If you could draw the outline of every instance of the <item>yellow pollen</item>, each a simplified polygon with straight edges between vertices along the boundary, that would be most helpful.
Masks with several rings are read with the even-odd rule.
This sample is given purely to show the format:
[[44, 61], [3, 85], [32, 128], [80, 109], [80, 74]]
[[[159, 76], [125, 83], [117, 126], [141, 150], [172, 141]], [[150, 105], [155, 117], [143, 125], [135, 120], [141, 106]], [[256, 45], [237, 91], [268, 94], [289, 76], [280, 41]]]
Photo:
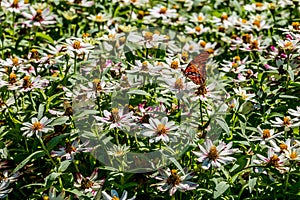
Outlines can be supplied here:
[[248, 23], [247, 22], [247, 20], [246, 19], [242, 19], [241, 23], [242, 22], [244, 24]]
[[256, 2], [255, 4], [257, 8], [263, 7], [264, 4], [260, 2]]
[[221, 17], [222, 22], [223, 21], [228, 19], [228, 15], [225, 13], [223, 13]]
[[168, 178], [166, 182], [167, 182], [167, 184], [174, 186], [179, 184], [181, 182], [180, 177], [177, 173], [177, 170], [173, 169], [171, 170], [171, 174]]
[[102, 20], [103, 18], [103, 16], [101, 15], [97, 15], [96, 18], [98, 20]]
[[150, 32], [146, 32], [144, 36], [145, 39], [148, 40], [152, 40], [153, 35], [154, 34]]
[[253, 25], [258, 26], [256, 27], [260, 28], [260, 21], [259, 20], [255, 20], [253, 23]]
[[75, 42], [74, 40], [73, 47], [75, 49], [80, 49], [80, 45], [81, 45], [80, 41], [76, 40]]
[[278, 157], [275, 153], [270, 159], [268, 164], [274, 166], [274, 167], [278, 167], [279, 165], [279, 163], [278, 163], [280, 159]]
[[114, 200], [119, 200], [119, 198], [115, 196], [111, 199]]
[[290, 155], [291, 160], [292, 159], [296, 159], [298, 157], [297, 152], [293, 151]]
[[200, 32], [201, 31], [201, 27], [200, 26], [196, 26], [195, 29], [196, 32]]
[[299, 25], [300, 26], [299, 22], [292, 22], [292, 26], [295, 30], [299, 30], [300, 29]]
[[283, 121], [284, 125], [290, 125], [290, 117], [286, 116], [283, 118]]
[[259, 43], [257, 40], [253, 40], [251, 43], [250, 47], [252, 48], [250, 49], [258, 49]]
[[171, 68], [174, 69], [178, 69], [179, 64], [177, 60], [175, 60], [171, 62]]
[[178, 89], [183, 89], [183, 82], [181, 78], [178, 78], [175, 83], [175, 88]]
[[263, 132], [263, 138], [265, 139], [270, 137], [271, 136], [270, 131], [269, 129], [264, 129]]
[[45, 195], [44, 197], [43, 195], [43, 200], [49, 200], [50, 199], [49, 196]]
[[165, 135], [167, 132], [167, 130], [164, 124], [158, 124], [157, 129], [157, 134], [160, 135]]
[[10, 73], [9, 78], [9, 83], [12, 84], [16, 82], [16, 77], [17, 77], [15, 73], [11, 72], [13, 73]]
[[282, 153], [284, 151], [282, 150], [287, 150], [288, 146], [284, 143], [281, 143], [279, 146]]
[[11, 6], [11, 7], [16, 8], [18, 8], [18, 5], [19, 1], [18, 0], [14, 0]]
[[162, 7], [159, 12], [161, 14], [166, 14], [167, 10], [167, 8], [166, 7]]
[[219, 157], [218, 152], [216, 146], [213, 145], [210, 149], [210, 150], [207, 156], [210, 160], [215, 160]]
[[38, 131], [42, 130], [44, 126], [38, 121], [39, 122], [34, 122], [32, 125], [31, 129], [37, 131]]
[[202, 48], [203, 46], [203, 49], [206, 45], [206, 42], [204, 41], [200, 41], [200, 43], [199, 43]]
[[233, 59], [234, 62], [236, 62], [240, 61], [240, 57], [239, 56], [235, 56]]
[[199, 15], [197, 18], [199, 22], [202, 22], [204, 18], [202, 18], [204, 17]]
[[15, 58], [12, 58], [13, 65], [16, 66], [18, 64], [19, 60], [17, 57], [13, 57]]
[[251, 39], [250, 41], [251, 38], [249, 34], [243, 34], [242, 37], [244, 43], [250, 43]]

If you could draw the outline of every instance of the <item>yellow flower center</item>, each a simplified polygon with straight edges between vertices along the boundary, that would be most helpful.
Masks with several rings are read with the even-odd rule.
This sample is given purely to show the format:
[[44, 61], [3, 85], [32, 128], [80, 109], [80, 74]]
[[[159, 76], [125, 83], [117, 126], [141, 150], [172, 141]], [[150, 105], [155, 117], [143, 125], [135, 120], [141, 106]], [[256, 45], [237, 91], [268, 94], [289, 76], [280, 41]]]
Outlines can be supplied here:
[[285, 149], [286, 151], [288, 147], [285, 143], [281, 143], [279, 146], [282, 153]]
[[112, 108], [111, 115], [112, 113], [111, 118], [111, 122], [112, 120], [114, 124], [115, 123], [119, 121], [120, 121], [119, 111], [118, 108]]
[[9, 78], [9, 83], [12, 84], [16, 82], [16, 77], [17, 77], [15, 73], [11, 72], [13, 73], [10, 73]]
[[283, 118], [283, 121], [284, 125], [290, 125], [291, 124], [290, 121], [290, 117], [286, 116]]
[[92, 187], [93, 186], [93, 182], [86, 178], [84, 178], [81, 182], [81, 189], [88, 189]]
[[32, 49], [31, 52], [32, 53], [31, 56], [32, 59], [39, 59], [39, 54], [37, 50], [36, 49]]
[[148, 40], [152, 40], [153, 36], [153, 33], [149, 32], [146, 32], [144, 36], [145, 39]]
[[35, 21], [39, 22], [43, 20], [42, 13], [42, 9], [38, 9], [36, 12], [36, 14], [33, 19]]
[[260, 2], [256, 2], [255, 5], [258, 9], [259, 8], [263, 7], [264, 4]]
[[173, 169], [171, 170], [171, 174], [168, 178], [166, 182], [167, 182], [167, 184], [174, 186], [179, 184], [181, 182], [180, 177], [177, 173], [177, 170]]
[[222, 22], [223, 21], [228, 19], [228, 15], [225, 13], [223, 13], [221, 17]]
[[270, 137], [271, 136], [270, 131], [269, 129], [264, 129], [263, 132], [263, 138], [265, 139]]
[[291, 160], [292, 159], [296, 159], [298, 157], [297, 152], [293, 151], [290, 155]]
[[167, 132], [167, 130], [164, 124], [158, 124], [157, 129], [157, 135], [165, 135]]
[[66, 142], [65, 152], [68, 153], [75, 152], [76, 151], [76, 147], [73, 146], [70, 142]]
[[246, 43], [250, 43], [251, 39], [251, 36], [248, 34], [243, 34], [242, 37], [243, 42]]
[[75, 42], [74, 40], [73, 47], [75, 49], [80, 49], [80, 45], [81, 45], [80, 41], [76, 40]]
[[30, 77], [29, 76], [25, 76], [23, 79], [23, 88], [31, 88], [32, 86], [32, 82], [31, 84]]
[[200, 26], [196, 26], [195, 29], [196, 32], [200, 32], [201, 31], [201, 27]]
[[18, 4], [20, 2], [18, 0], [14, 0], [11, 6], [13, 8], [18, 8]]
[[260, 28], [260, 21], [259, 20], [255, 20], [253, 23], [253, 25], [258, 26], [256, 27]]
[[175, 82], [175, 88], [181, 90], [179, 89], [183, 89], [183, 82], [181, 78], [178, 78]]
[[295, 30], [299, 30], [300, 29], [299, 26], [300, 25], [299, 22], [292, 22], [292, 26]]
[[38, 121], [39, 122], [34, 122], [32, 125], [31, 129], [35, 131], [39, 131], [43, 129], [44, 126]]
[[119, 200], [119, 198], [115, 196], [111, 199], [114, 200]]
[[219, 156], [216, 146], [213, 145], [210, 149], [210, 150], [207, 156], [210, 160], [216, 160]]
[[257, 40], [253, 40], [251, 43], [250, 47], [252, 48], [250, 49], [258, 49], [259, 43]]
[[19, 59], [17, 57], [13, 57], [15, 58], [12, 58], [12, 62], [15, 67], [18, 63], [19, 61]]
[[167, 8], [166, 7], [162, 7], [159, 12], [161, 14], [166, 14], [167, 10]]
[[204, 41], [200, 41], [200, 43], [199, 43], [201, 47], [205, 48], [206, 44], [206, 42]]
[[268, 165], [275, 166], [273, 167], [278, 167], [279, 165], [279, 163], [278, 163], [280, 159], [278, 157], [275, 153], [270, 159], [268, 163]]
[[44, 197], [43, 195], [43, 200], [49, 200], [50, 199], [49, 196], [45, 195]]
[[178, 69], [179, 64], [177, 60], [175, 60], [171, 62], [171, 68], [174, 69]]
[[239, 62], [240, 61], [240, 57], [239, 56], [235, 56], [233, 59], [234, 62]]
[[202, 18], [204, 17], [199, 15], [197, 18], [199, 22], [203, 21], [204, 18]]

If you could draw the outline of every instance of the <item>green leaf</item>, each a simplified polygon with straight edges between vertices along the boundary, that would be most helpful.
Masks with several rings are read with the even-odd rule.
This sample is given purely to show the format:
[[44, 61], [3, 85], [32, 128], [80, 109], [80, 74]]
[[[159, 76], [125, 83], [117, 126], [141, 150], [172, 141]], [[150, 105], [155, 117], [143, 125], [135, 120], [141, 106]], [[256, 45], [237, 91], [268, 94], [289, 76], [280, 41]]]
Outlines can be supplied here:
[[214, 193], [213, 198], [215, 199], [222, 195], [229, 187], [229, 184], [227, 183], [228, 182], [222, 181], [216, 185], [216, 191], [214, 191]]
[[47, 176], [45, 182], [45, 186], [46, 188], [50, 187], [53, 182], [60, 174], [55, 172], [53, 172]]
[[63, 117], [59, 117], [52, 121], [52, 123], [50, 125], [52, 126], [65, 124], [69, 119], [69, 117], [67, 116], [61, 116]]
[[226, 133], [228, 135], [230, 135], [230, 130], [226, 122], [223, 118], [216, 118], [216, 121]]
[[52, 38], [48, 35], [40, 32], [38, 32], [37, 34], [36, 32], [36, 37], [39, 37], [50, 42], [52, 44], [54, 44], [54, 42]]
[[30, 159], [38, 158], [43, 156], [46, 154], [41, 150], [39, 151], [37, 151], [33, 153], [20, 163], [13, 171], [14, 174], [16, 172], [23, 167], [30, 161], [32, 160]]
[[61, 163], [58, 169], [59, 172], [64, 172], [69, 166], [72, 162], [73, 161], [67, 160], [66, 160], [62, 162]]
[[42, 118], [44, 114], [45, 106], [44, 104], [40, 104], [38, 110], [38, 114], [37, 118], [40, 119]]
[[279, 98], [283, 98], [292, 99], [298, 99], [298, 97], [289, 95], [279, 95]]
[[53, 148], [54, 147], [61, 141], [64, 140], [62, 139], [66, 137], [70, 134], [69, 133], [65, 133], [67, 134], [60, 135], [53, 138], [47, 143], [46, 147], [48, 151], [51, 151]]
[[142, 90], [131, 90], [133, 91], [129, 91], [128, 94], [135, 94], [139, 95], [152, 96], [150, 94]]
[[249, 182], [248, 183], [249, 187], [249, 191], [251, 194], [256, 184], [257, 180], [256, 176], [255, 178], [249, 178]]

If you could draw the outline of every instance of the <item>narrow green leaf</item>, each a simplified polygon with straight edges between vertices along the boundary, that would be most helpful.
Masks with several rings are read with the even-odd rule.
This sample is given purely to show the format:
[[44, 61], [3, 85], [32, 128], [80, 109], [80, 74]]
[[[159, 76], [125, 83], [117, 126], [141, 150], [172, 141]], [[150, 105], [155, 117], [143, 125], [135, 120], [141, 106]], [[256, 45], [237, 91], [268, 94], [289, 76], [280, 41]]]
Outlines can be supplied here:
[[40, 32], [38, 32], [37, 34], [36, 32], [36, 37], [39, 37], [50, 42], [52, 44], [54, 44], [54, 42], [52, 38], [48, 35]]
[[215, 199], [222, 195], [229, 187], [229, 184], [227, 183], [228, 182], [222, 181], [216, 185], [216, 191], [214, 191], [214, 193], [213, 198]]
[[38, 158], [43, 156], [46, 154], [41, 150], [39, 151], [37, 151], [33, 153], [30, 155], [17, 166], [13, 171], [14, 174], [16, 172], [23, 167], [29, 162], [30, 162], [31, 159]]
[[150, 94], [142, 90], [131, 90], [133, 91], [129, 91], [128, 94], [135, 94], [139, 95], [152, 96]]

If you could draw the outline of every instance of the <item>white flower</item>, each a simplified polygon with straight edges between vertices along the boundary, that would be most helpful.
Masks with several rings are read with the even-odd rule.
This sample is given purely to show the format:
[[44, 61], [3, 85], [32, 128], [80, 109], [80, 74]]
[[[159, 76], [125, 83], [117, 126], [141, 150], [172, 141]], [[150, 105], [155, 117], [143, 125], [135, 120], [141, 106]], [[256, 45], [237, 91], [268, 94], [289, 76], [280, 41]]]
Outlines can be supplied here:
[[123, 191], [121, 198], [119, 196], [116, 190], [111, 190], [111, 195], [109, 195], [105, 192], [107, 191], [102, 191], [102, 193], [104, 200], [134, 200], [136, 197], [135, 196], [131, 198], [127, 199], [127, 196], [128, 194], [126, 190]]
[[46, 116], [40, 120], [37, 118], [36, 117], [32, 118], [31, 123], [27, 122], [24, 122], [23, 125], [24, 127], [21, 128], [22, 131], [26, 131], [23, 134], [23, 136], [30, 137], [34, 134], [38, 135], [36, 136], [40, 138], [43, 132], [46, 133], [53, 128], [47, 126], [52, 120], [47, 118]]
[[68, 52], [73, 58], [75, 54], [78, 55], [88, 54], [94, 47], [90, 44], [83, 42], [81, 38], [69, 38], [71, 39], [66, 39], [67, 46]]
[[192, 178], [192, 173], [187, 173], [183, 174], [180, 172], [177, 173], [177, 170], [175, 169], [170, 170], [169, 168], [165, 169], [167, 170], [159, 169], [160, 176], [155, 177], [157, 180], [161, 180], [161, 182], [160, 182], [151, 186], [158, 186], [157, 189], [163, 192], [169, 190], [169, 195], [172, 196], [174, 195], [177, 190], [184, 192], [188, 190], [194, 190], [199, 185], [188, 180]]
[[210, 167], [219, 168], [220, 168], [222, 164], [227, 164], [236, 160], [236, 158], [228, 156], [235, 153], [237, 153], [240, 151], [237, 149], [230, 149], [232, 146], [232, 142], [226, 145], [224, 142], [220, 142], [218, 146], [215, 146], [210, 139], [207, 139], [204, 144], [204, 146], [199, 145], [200, 152], [193, 151], [193, 152], [198, 158], [197, 160], [202, 163], [202, 168], [205, 169], [209, 169]]
[[111, 112], [110, 112], [106, 110], [103, 111], [104, 117], [94, 116], [95, 119], [100, 122], [99, 125], [101, 125], [105, 124], [109, 125], [109, 129], [117, 128], [126, 129], [130, 126], [133, 119], [132, 118], [132, 112], [126, 113], [128, 114], [123, 114], [123, 109], [113, 108]]
[[177, 127], [173, 121], [168, 122], [168, 118], [167, 117], [163, 117], [161, 121], [159, 119], [155, 118], [156, 119], [150, 118], [149, 120], [149, 124], [144, 124], [142, 125], [148, 129], [149, 130], [146, 130], [141, 134], [148, 137], [153, 137], [149, 139], [150, 144], [151, 143], [160, 141], [160, 140], [166, 143], [170, 142], [169, 141], [169, 135], [173, 135], [177, 136], [179, 134], [175, 132], [174, 131], [179, 128]]

